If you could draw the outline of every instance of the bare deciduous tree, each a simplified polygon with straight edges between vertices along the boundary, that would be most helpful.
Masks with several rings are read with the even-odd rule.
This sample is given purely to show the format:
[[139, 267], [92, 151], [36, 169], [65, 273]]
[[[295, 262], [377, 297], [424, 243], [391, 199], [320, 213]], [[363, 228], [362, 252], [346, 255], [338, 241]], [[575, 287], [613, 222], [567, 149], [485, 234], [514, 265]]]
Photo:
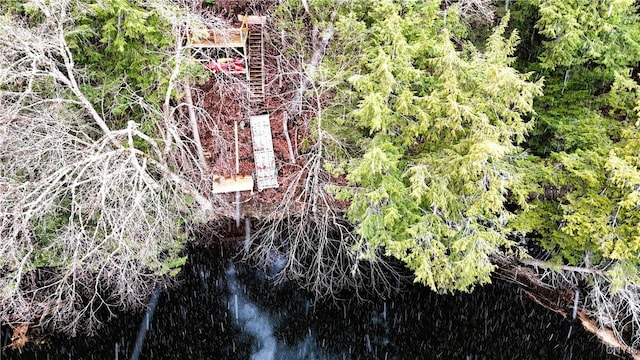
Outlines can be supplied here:
[[458, 12], [461, 18], [469, 22], [474, 22], [491, 24], [495, 19], [494, 2], [490, 0], [444, 0], [443, 5], [447, 8], [454, 5], [458, 7]]
[[535, 301], [541, 305], [568, 318], [580, 321], [585, 329], [593, 333], [608, 347], [631, 355], [635, 359], [640, 359], [640, 338], [638, 330], [640, 326], [640, 303], [638, 279], [625, 276], [628, 272], [621, 270], [620, 265], [612, 261], [594, 267], [587, 260], [578, 266], [557, 265], [541, 260], [528, 258], [519, 260], [494, 257], [494, 261], [500, 266], [499, 273], [507, 275], [506, 280], [516, 282]]
[[44, 326], [74, 334], [80, 330], [92, 331], [115, 308], [124, 309], [143, 305], [154, 288], [172, 282], [168, 275], [185, 262], [181, 255], [186, 223], [195, 217], [204, 221], [217, 215], [212, 211], [218, 204], [204, 197], [211, 180], [194, 143], [189, 139], [190, 123], [181, 117], [172, 95], [181, 81], [184, 56], [181, 37], [187, 27], [204, 22], [196, 16], [167, 2], [148, 2], [148, 6], [159, 12], [174, 27], [171, 36], [177, 37], [174, 52], [166, 54], [168, 70], [171, 74], [163, 105], [149, 103], [131, 90], [129, 98], [157, 126], [159, 137], [155, 138], [140, 130], [139, 125], [131, 121], [118, 128], [108, 120], [113, 109], [97, 108], [83, 90], [90, 85], [86, 71], [76, 65], [66, 38], [74, 23], [69, 12], [75, 0], [56, 0], [29, 4], [43, 15], [39, 23], [15, 16], [0, 19], [0, 128], [0, 272], [0, 318], [3, 323], [18, 323]]

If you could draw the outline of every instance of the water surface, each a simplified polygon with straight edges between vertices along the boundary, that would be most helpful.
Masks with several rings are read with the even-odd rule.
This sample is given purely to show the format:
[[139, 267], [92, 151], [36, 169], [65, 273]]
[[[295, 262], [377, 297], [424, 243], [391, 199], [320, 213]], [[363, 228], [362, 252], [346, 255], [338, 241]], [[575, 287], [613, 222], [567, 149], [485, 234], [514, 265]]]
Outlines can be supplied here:
[[273, 286], [260, 271], [230, 261], [221, 247], [191, 250], [190, 260], [181, 275], [183, 283], [180, 287], [162, 291], [152, 318], [142, 313], [121, 314], [94, 337], [55, 338], [40, 347], [28, 346], [20, 353], [6, 348], [10, 335], [5, 327], [0, 340], [3, 347], [1, 359], [131, 359], [141, 327], [146, 332], [138, 359], [404, 359], [581, 359], [620, 359], [602, 346], [592, 334], [585, 332], [577, 322], [569, 321], [536, 305], [510, 283], [498, 282], [475, 290], [472, 294], [438, 295], [419, 285], [408, 286], [406, 290], [387, 299], [359, 302], [352, 297], [338, 302], [328, 301], [313, 303], [313, 299], [290, 284]]

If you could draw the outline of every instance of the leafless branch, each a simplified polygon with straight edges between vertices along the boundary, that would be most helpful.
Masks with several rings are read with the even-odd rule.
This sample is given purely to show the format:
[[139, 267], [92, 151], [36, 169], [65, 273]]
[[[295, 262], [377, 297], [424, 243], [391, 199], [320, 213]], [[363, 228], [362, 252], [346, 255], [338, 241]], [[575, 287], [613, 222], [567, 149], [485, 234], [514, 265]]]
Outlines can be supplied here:
[[108, 121], [113, 109], [97, 107], [84, 91], [87, 79], [84, 69], [77, 66], [65, 37], [73, 24], [69, 9], [74, 0], [33, 2], [44, 13], [41, 24], [28, 24], [17, 16], [0, 20], [0, 138], [0, 312], [2, 323], [29, 323], [75, 334], [79, 330], [93, 331], [111, 310], [142, 306], [155, 287], [168, 285], [172, 281], [166, 274], [180, 264], [180, 253], [189, 221], [215, 219], [216, 197], [206, 197], [210, 182], [195, 142], [191, 138], [189, 122], [178, 115], [183, 104], [176, 105], [172, 95], [180, 85], [184, 51], [181, 46], [185, 29], [200, 29], [207, 20], [164, 2], [149, 1], [147, 5], [157, 10], [172, 24], [177, 46], [166, 57], [170, 81], [163, 104], [151, 104], [121, 83], [122, 96], [142, 110], [144, 118], [157, 126], [157, 138], [142, 131], [133, 120], [123, 124]]
[[266, 268], [274, 269], [275, 263], [281, 263], [274, 276], [275, 281], [294, 280], [320, 298], [337, 298], [342, 290], [349, 289], [364, 293], [368, 292], [384, 296], [398, 286], [399, 272], [379, 253], [375, 253], [375, 259], [365, 258], [364, 253], [371, 254], [344, 216], [345, 205], [336, 200], [329, 187], [337, 181], [325, 168], [325, 162], [331, 159], [327, 157], [327, 143], [340, 147], [339, 143], [324, 130], [322, 123], [323, 100], [332, 89], [332, 79], [324, 78], [319, 68], [334, 30], [314, 32], [321, 38], [310, 41], [319, 45], [308, 49], [292, 34], [272, 29], [267, 37], [271, 50], [301, 47], [295, 54], [312, 53], [307, 59], [302, 55], [297, 58], [281, 52], [269, 53], [273, 61], [267, 63], [276, 64], [277, 69], [268, 69], [267, 74], [276, 74], [269, 78], [268, 87], [278, 89], [273, 93], [279, 93], [281, 108], [287, 119], [306, 119], [298, 122], [315, 123], [317, 127], [305, 129], [310, 133], [306, 138], [314, 141], [310, 148], [296, 157], [297, 169], [282, 182], [288, 187], [279, 190], [284, 196], [277, 207], [251, 236], [245, 247], [246, 257], [259, 263]]

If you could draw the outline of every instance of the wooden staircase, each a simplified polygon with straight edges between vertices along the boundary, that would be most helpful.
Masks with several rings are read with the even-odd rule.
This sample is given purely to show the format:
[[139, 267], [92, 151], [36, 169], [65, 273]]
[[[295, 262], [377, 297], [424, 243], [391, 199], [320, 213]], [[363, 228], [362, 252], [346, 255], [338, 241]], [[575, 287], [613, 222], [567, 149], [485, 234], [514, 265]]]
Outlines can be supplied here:
[[256, 29], [252, 31], [249, 31], [248, 40], [248, 50], [249, 82], [249, 87], [250, 93], [249, 98], [251, 107], [253, 114], [261, 114], [265, 111], [264, 98], [265, 100], [264, 77], [264, 60], [262, 24], [255, 24]]

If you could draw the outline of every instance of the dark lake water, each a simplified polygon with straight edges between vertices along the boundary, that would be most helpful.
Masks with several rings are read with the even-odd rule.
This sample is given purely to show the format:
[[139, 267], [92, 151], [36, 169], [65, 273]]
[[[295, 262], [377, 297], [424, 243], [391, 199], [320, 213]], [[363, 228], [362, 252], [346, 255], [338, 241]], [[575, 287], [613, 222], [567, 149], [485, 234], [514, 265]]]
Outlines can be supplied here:
[[148, 329], [138, 359], [147, 359], [404, 359], [620, 359], [620, 355], [610, 354], [593, 335], [582, 330], [579, 323], [569, 321], [536, 305], [511, 284], [497, 281], [491, 285], [476, 289], [472, 294], [438, 295], [421, 286], [409, 285], [404, 291], [385, 300], [362, 302], [346, 299], [340, 302], [325, 301], [314, 304], [311, 298], [291, 284], [272, 286], [261, 273], [240, 264], [232, 264], [220, 247], [194, 250], [182, 274], [182, 286], [160, 292], [155, 313], [145, 321], [145, 313], [122, 314], [94, 337], [54, 338], [41, 347], [26, 346], [21, 353], [7, 348], [11, 333], [4, 327], [0, 341], [2, 348], [0, 359], [131, 359], [140, 328]]

